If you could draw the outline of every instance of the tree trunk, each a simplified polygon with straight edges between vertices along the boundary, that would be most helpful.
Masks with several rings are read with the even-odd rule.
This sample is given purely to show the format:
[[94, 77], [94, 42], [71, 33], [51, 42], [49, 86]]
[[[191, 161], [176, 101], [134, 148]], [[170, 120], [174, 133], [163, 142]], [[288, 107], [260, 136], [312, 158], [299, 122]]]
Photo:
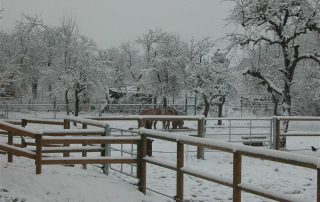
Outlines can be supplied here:
[[[291, 114], [291, 99], [290, 88], [290, 84], [292, 79], [286, 82], [285, 83], [285, 88], [283, 100], [283, 115], [288, 116], [292, 115]], [[280, 148], [286, 148], [286, 138], [287, 137], [283, 136], [280, 141]], [[289, 125], [289, 121], [284, 121], [284, 133], [287, 133]]]
[[278, 109], [279, 99], [277, 99], [275, 95], [272, 95], [272, 100], [274, 104], [273, 113], [274, 116], [277, 116], [278, 114]]
[[154, 106], [154, 109], [156, 109], [157, 101], [157, 96], [154, 96], [153, 102]]
[[79, 104], [80, 102], [79, 93], [77, 89], [75, 91], [75, 116], [77, 117], [79, 113]]
[[37, 90], [38, 84], [37, 80], [33, 80], [32, 83], [32, 96], [35, 101], [37, 98]]
[[208, 114], [210, 107], [210, 103], [208, 101], [206, 96], [204, 95], [203, 94], [204, 103], [205, 101], [205, 106], [203, 114], [206, 118], [208, 115]]
[[287, 111], [287, 113], [290, 117], [291, 113], [291, 106], [292, 102], [291, 101], [290, 86], [289, 82], [285, 82], [285, 87], [284, 91], [283, 104], [282, 102], [284, 110], [285, 111]]
[[167, 98], [165, 97], [163, 97], [163, 108], [165, 112], [167, 109]]
[[68, 111], [70, 111], [69, 108], [69, 103], [68, 94], [68, 90], [66, 90], [65, 93], [65, 98], [66, 108], [67, 114], [68, 116], [70, 112]]
[[[225, 98], [223, 95], [220, 99], [220, 101], [218, 105], [218, 115], [219, 119], [221, 116], [222, 118], [223, 106], [225, 102]], [[222, 120], [218, 120], [218, 125], [222, 125]]]

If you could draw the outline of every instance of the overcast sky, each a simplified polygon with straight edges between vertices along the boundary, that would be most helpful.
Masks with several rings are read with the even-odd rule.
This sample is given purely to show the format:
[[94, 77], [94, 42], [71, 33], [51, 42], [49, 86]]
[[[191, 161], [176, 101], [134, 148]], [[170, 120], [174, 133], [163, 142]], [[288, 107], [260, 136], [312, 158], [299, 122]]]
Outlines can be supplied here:
[[231, 31], [231, 27], [225, 27], [226, 22], [224, 20], [227, 16], [230, 9], [232, 9], [232, 3], [219, 0], [1, 0], [3, 9], [2, 29], [7, 32], [14, 27], [15, 21], [21, 18], [22, 13], [32, 15], [36, 14], [40, 15], [44, 22], [50, 25], [59, 25], [63, 16], [70, 16], [75, 18], [79, 26], [81, 33], [94, 39], [100, 47], [105, 48], [118, 45], [123, 41], [134, 40], [140, 35], [149, 29], [160, 28], [168, 32], [173, 32], [181, 35], [184, 39], [199, 38], [205, 36], [209, 36], [216, 39]]

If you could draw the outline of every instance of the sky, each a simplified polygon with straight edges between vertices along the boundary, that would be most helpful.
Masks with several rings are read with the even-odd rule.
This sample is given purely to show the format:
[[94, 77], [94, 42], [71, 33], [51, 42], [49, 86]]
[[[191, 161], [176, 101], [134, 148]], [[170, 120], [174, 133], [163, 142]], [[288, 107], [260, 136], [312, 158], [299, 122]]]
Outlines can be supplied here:
[[1, 26], [3, 31], [10, 31], [14, 26], [16, 21], [20, 19], [22, 13], [30, 15], [39, 15], [47, 25], [58, 25], [62, 20], [63, 16], [75, 18], [82, 34], [91, 38], [102, 48], [109, 48], [114, 46], [118, 46], [121, 42], [135, 40], [139, 36], [151, 29], [159, 28], [164, 31], [179, 34], [183, 39], [188, 40], [193, 37], [200, 38], [208, 36], [215, 40], [232, 31], [232, 27], [225, 27], [226, 23], [225, 19], [232, 8], [233, 3], [229, 1], [213, 0], [0, 0], [3, 9]]

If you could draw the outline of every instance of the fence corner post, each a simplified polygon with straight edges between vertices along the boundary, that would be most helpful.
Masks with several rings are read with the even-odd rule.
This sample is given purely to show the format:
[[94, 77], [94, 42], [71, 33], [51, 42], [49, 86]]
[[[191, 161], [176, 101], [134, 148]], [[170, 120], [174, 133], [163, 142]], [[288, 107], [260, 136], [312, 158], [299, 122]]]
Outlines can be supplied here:
[[[205, 117], [204, 117], [198, 120], [197, 135], [197, 136], [201, 138], [204, 138], [205, 134]], [[202, 147], [197, 147], [197, 159], [204, 159], [204, 148]]]
[[138, 161], [140, 166], [139, 171], [139, 191], [145, 194], [146, 194], [146, 162], [144, 161], [144, 157], [146, 157], [147, 153], [147, 139], [145, 135], [140, 133], [139, 134], [141, 138], [140, 143], [140, 150], [138, 158], [139, 158]]
[[242, 157], [240, 153], [238, 152], [234, 152], [233, 155], [233, 202], [241, 202], [241, 191], [238, 187], [238, 183], [239, 185], [241, 183], [242, 167]]
[[[82, 151], [82, 157], [87, 157], [87, 152], [86, 151]], [[82, 125], [82, 129], [87, 129], [87, 124], [83, 123]], [[82, 168], [85, 169], [87, 169], [87, 164], [82, 164]], [[87, 144], [82, 144], [82, 146], [87, 146]], [[87, 135], [82, 135], [85, 136]]]
[[42, 134], [36, 134], [35, 138], [36, 144], [36, 156], [35, 160], [36, 168], [36, 174], [41, 174], [41, 169], [42, 153]]
[[[13, 145], [13, 132], [9, 131], [8, 132], [8, 145]], [[9, 152], [7, 152], [8, 162], [12, 162], [13, 160], [13, 156], [12, 152], [7, 151]]]
[[317, 168], [317, 200], [316, 198], [317, 202], [320, 202], [320, 168]]
[[[70, 129], [70, 121], [65, 119], [64, 120], [64, 126], [63, 124], [64, 128], [65, 129]], [[63, 157], [69, 157], [70, 155], [70, 153], [68, 152], [63, 152]], [[65, 147], [69, 147], [71, 145], [67, 143], [66, 143], [62, 145]]]
[[25, 119], [21, 119], [21, 125], [22, 127], [26, 127], [27, 123], [27, 120]]
[[[110, 144], [101, 144], [102, 149], [101, 156], [111, 156], [111, 151]], [[103, 136], [110, 136], [110, 127], [107, 123], [104, 128], [105, 132], [104, 132]], [[109, 174], [109, 164], [103, 164], [103, 173], [107, 175]]]
[[176, 200], [179, 201], [183, 201], [184, 195], [184, 175], [182, 171], [181, 170], [184, 166], [184, 145], [180, 142], [178, 140], [177, 145], [177, 174], [176, 191]]

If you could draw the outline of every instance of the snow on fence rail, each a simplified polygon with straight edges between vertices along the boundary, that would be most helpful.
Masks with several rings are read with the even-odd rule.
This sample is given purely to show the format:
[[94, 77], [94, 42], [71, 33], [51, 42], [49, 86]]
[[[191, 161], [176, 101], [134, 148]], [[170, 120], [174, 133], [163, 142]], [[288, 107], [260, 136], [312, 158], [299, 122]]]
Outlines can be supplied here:
[[[141, 163], [140, 174], [141, 180], [139, 190], [146, 194], [146, 178], [147, 180], [146, 171], [146, 164], [149, 163], [173, 170], [177, 172], [177, 177], [176, 181], [177, 185], [176, 195], [177, 201], [183, 201], [184, 184], [183, 175], [186, 174], [207, 180], [233, 188], [233, 201], [237, 202], [241, 201], [241, 191], [247, 192], [274, 200], [281, 201], [304, 201], [281, 194], [278, 194], [267, 192], [249, 184], [241, 183], [242, 163], [242, 156], [246, 156], [254, 158], [258, 158], [291, 165], [314, 169], [317, 170], [317, 201], [320, 201], [320, 158], [290, 153], [282, 151], [278, 151], [261, 148], [257, 148], [243, 145], [238, 145], [211, 140], [162, 132], [146, 129], [139, 129], [139, 133], [141, 134], [141, 148], [139, 160]], [[233, 179], [225, 179], [218, 176], [198, 171], [184, 166], [184, 145], [189, 145], [207, 148], [226, 152], [233, 153]], [[149, 138], [159, 139], [177, 143], [177, 162], [175, 163], [170, 162], [160, 159], [148, 157], [146, 156], [147, 139]]]

